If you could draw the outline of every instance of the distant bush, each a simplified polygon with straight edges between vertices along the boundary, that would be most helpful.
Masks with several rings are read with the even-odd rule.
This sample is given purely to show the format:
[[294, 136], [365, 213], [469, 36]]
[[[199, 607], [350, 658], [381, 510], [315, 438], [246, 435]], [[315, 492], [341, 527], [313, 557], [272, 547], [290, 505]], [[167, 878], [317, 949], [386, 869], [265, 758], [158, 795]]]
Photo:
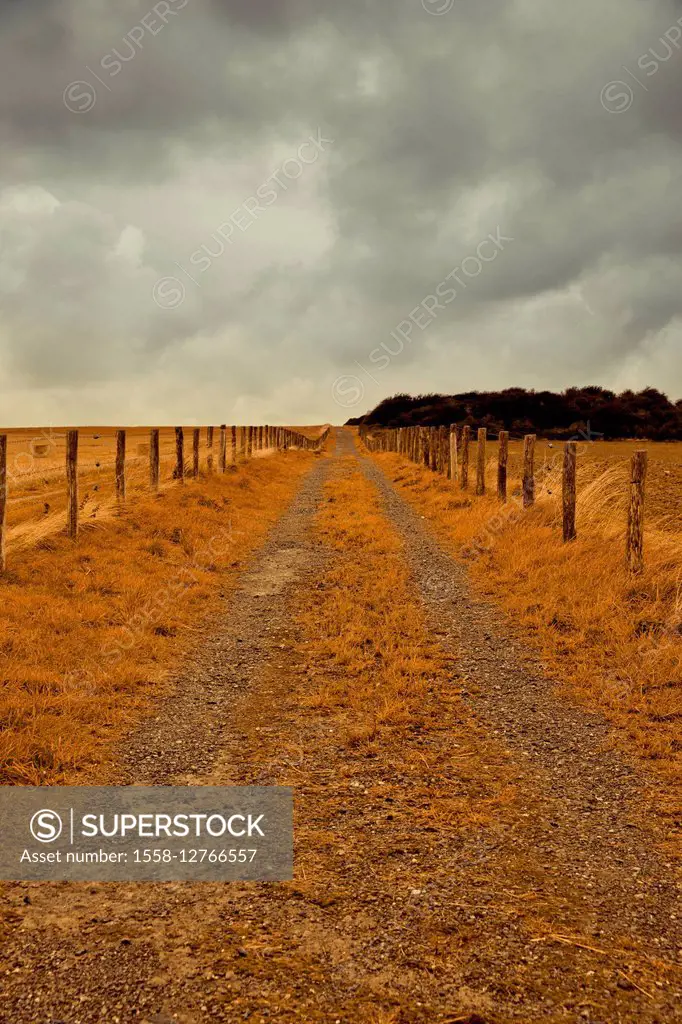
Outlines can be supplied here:
[[682, 400], [673, 403], [660, 391], [650, 387], [638, 392], [627, 390], [619, 394], [597, 386], [570, 388], [561, 393], [511, 388], [498, 392], [471, 392], [453, 395], [430, 394], [414, 396], [399, 394], [384, 400], [365, 416], [348, 420], [349, 425], [362, 423], [393, 427], [420, 425], [425, 426], [455, 424], [488, 428], [492, 435], [504, 428], [514, 435], [533, 433], [543, 437], [560, 440], [590, 431], [607, 439], [622, 438], [645, 438], [653, 440], [682, 440]]

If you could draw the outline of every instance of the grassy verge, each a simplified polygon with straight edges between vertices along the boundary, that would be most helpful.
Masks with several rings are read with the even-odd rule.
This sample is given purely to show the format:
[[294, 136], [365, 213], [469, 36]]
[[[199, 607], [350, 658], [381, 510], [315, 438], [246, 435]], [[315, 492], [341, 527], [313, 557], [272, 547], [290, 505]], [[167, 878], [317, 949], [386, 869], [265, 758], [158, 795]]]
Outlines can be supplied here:
[[39, 784], [62, 781], [79, 766], [107, 756], [107, 747], [141, 717], [179, 659], [196, 642], [193, 628], [218, 608], [220, 598], [234, 589], [243, 564], [294, 495], [299, 481], [315, 457], [305, 453], [291, 452], [244, 465], [224, 476], [214, 475], [135, 500], [116, 518], [84, 527], [75, 545], [62, 535], [44, 538], [35, 548], [14, 554], [11, 569], [0, 583], [4, 611], [0, 625], [0, 782]]

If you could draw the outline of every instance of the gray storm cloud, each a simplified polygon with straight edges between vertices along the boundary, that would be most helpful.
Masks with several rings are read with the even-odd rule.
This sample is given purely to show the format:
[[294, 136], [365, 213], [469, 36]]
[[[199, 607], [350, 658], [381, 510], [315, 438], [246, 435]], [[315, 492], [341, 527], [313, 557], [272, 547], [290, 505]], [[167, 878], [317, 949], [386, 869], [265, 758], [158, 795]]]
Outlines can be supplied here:
[[[615, 387], [656, 385], [678, 398], [682, 390], [680, 309], [682, 4], [637, 0], [540, 4], [532, 0], [375, 0], [316, 0], [164, 0], [155, 4], [4, 0], [0, 6], [0, 369], [6, 422], [199, 419], [340, 420], [396, 390], [458, 390], [519, 385], [556, 387], [595, 382]], [[511, 240], [495, 253], [480, 244], [496, 232]], [[333, 382], [352, 377], [354, 390]]]

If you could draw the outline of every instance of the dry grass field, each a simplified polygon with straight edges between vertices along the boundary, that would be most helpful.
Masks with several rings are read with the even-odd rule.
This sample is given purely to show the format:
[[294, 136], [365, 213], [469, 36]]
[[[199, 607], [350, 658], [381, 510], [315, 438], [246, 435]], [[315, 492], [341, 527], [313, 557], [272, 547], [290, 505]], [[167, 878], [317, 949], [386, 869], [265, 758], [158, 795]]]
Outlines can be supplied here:
[[[146, 444], [147, 427], [128, 431], [128, 497], [122, 509], [115, 505], [113, 464], [116, 438], [113, 429], [84, 428], [81, 433], [80, 458], [81, 533], [76, 544], [65, 536], [64, 431], [56, 431], [37, 442], [39, 431], [12, 431], [9, 446], [9, 564], [2, 580], [3, 616], [0, 625], [0, 782], [37, 784], [58, 781], [96, 755], [105, 757], [106, 746], [139, 717], [180, 656], [191, 645], [195, 628], [232, 587], [241, 567], [294, 494], [300, 478], [315, 458], [311, 453], [292, 451], [239, 463], [234, 473], [205, 475], [180, 487], [171, 479], [176, 450], [173, 430], [164, 431], [161, 446], [161, 487], [157, 496], [148, 491], [148, 453], [137, 453], [136, 444]], [[48, 454], [34, 457], [35, 445], [48, 443]], [[317, 436], [322, 428], [312, 428], [310, 436]]]
[[[2, 883], [2, 1013], [16, 1023], [135, 1021], [145, 1024], [279, 1020], [284, 1024], [511, 1024], [519, 1021], [659, 1024], [677, 1019], [682, 983], [675, 791], [615, 749], [612, 734], [674, 780], [680, 750], [680, 640], [673, 622], [681, 557], [678, 530], [663, 498], [648, 520], [645, 573], [634, 579], [623, 567], [623, 449], [581, 455], [579, 540], [563, 546], [557, 526], [556, 473], [539, 473], [537, 505], [524, 513], [513, 496], [502, 514], [494, 495], [479, 498], [392, 453], [360, 460], [350, 432], [340, 431], [321, 457], [295, 449], [137, 498], [115, 516], [85, 526], [75, 545], [61, 533], [15, 555], [5, 583], [2, 784], [52, 781], [128, 785], [287, 785], [295, 794], [295, 876], [280, 883]], [[668, 459], [659, 472], [665, 490]]]
[[[61, 530], [65, 522], [67, 500], [65, 483], [66, 427], [6, 429], [8, 437], [7, 468], [9, 490], [8, 511], [8, 549], [13, 550], [31, 545], [42, 538]], [[116, 509], [114, 468], [116, 448], [116, 428], [87, 426], [79, 429], [79, 493], [81, 521], [99, 521], [112, 515]], [[148, 490], [149, 472], [149, 427], [127, 427], [126, 486], [130, 498], [142, 495]], [[159, 436], [161, 490], [172, 485], [175, 462], [175, 431], [173, 427], [161, 427]], [[208, 452], [205, 428], [201, 428], [200, 466], [205, 469]], [[185, 427], [185, 461], [191, 460], [192, 427]], [[308, 427], [297, 430], [312, 439], [320, 435], [324, 427]], [[214, 429], [213, 458], [217, 465], [219, 429]], [[253, 451], [254, 458], [270, 455], [270, 450]], [[228, 460], [230, 439], [228, 434]]]
[[[392, 453], [374, 455], [404, 497], [427, 519], [454, 555], [465, 560], [480, 592], [499, 603], [542, 657], [550, 673], [587, 704], [605, 711], [615, 726], [618, 739], [678, 785], [682, 761], [682, 443], [588, 442], [578, 444], [578, 475], [577, 540], [565, 546], [561, 536], [561, 467], [564, 446], [539, 441], [536, 450], [537, 492], [534, 508], [523, 511], [519, 496], [522, 444], [510, 443], [509, 502], [502, 507], [496, 498], [497, 444], [487, 443], [486, 496], [474, 495], [476, 443], [472, 444], [468, 490]], [[636, 577], [627, 572], [624, 555], [630, 456], [641, 447], [650, 453], [646, 490], [645, 571]], [[679, 811], [679, 791], [670, 809]]]

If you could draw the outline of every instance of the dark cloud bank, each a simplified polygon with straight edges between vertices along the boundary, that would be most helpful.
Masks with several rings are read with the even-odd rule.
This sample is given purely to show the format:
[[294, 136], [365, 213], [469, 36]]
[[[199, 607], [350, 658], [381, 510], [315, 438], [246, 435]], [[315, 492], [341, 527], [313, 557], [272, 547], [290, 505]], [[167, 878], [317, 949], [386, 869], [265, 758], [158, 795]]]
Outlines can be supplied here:
[[59, 0], [4, 0], [0, 5], [0, 356], [5, 422], [347, 419], [395, 391], [458, 391], [519, 386], [555, 389], [595, 382], [617, 389], [654, 386], [682, 396], [680, 288], [682, 263], [682, 5], [651, 0], [579, 0], [571, 5], [522, 0], [315, 0], [173, 0], [152, 4]]

